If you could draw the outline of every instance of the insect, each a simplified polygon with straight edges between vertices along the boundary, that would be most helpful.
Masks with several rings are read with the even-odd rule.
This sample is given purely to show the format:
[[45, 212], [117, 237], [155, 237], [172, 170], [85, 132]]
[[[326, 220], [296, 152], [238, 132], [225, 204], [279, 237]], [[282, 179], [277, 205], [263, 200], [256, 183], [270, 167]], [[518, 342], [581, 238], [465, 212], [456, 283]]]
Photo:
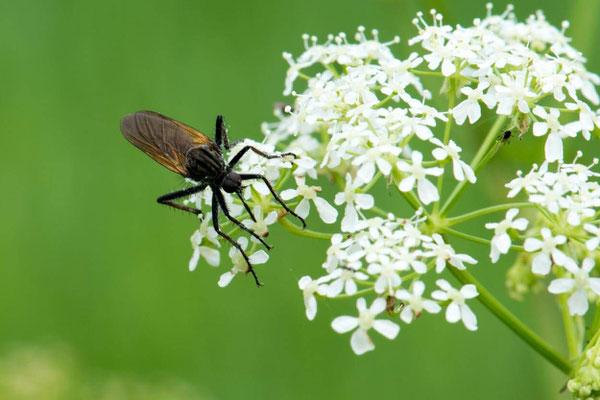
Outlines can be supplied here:
[[503, 134], [499, 135], [498, 140], [503, 143], [507, 144], [509, 143], [511, 138], [512, 138], [512, 131], [510, 130], [506, 130]]
[[250, 145], [245, 146], [227, 163], [223, 155], [223, 147], [226, 151], [231, 148], [221, 114], [217, 116], [215, 140], [211, 141], [208, 137], [196, 129], [158, 113], [150, 111], [139, 111], [122, 117], [120, 128], [126, 139], [153, 159], [173, 172], [197, 182], [197, 185], [160, 196], [156, 202], [197, 215], [202, 215], [202, 210], [175, 203], [175, 200], [200, 192], [210, 186], [212, 193], [212, 216], [213, 226], [216, 232], [240, 251], [248, 265], [247, 273], [252, 273], [257, 285], [261, 285], [246, 253], [238, 243], [219, 228], [219, 208], [227, 218], [236, 225], [253, 236], [269, 250], [272, 249], [262, 238], [231, 215], [222, 192], [234, 194], [239, 198], [253, 221], [257, 220], [242, 195], [243, 181], [262, 180], [268, 188], [277, 202], [289, 213], [301, 221], [303, 229], [306, 225], [304, 219], [288, 208], [265, 176], [258, 174], [241, 174], [232, 170], [249, 150], [261, 156], [270, 159], [289, 156], [296, 157], [293, 153], [268, 154]]

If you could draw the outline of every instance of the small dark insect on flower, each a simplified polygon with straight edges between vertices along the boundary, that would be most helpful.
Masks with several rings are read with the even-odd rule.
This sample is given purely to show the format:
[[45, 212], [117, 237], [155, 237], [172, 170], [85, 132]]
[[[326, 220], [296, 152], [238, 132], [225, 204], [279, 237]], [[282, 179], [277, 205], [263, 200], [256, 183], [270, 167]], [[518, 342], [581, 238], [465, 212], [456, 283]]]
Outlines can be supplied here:
[[502, 134], [500, 135], [498, 139], [503, 143], [507, 144], [509, 143], [511, 138], [512, 138], [512, 132], [511, 130], [507, 130]]
[[220, 209], [229, 220], [261, 242], [268, 250], [272, 249], [261, 237], [230, 215], [222, 190], [237, 195], [253, 221], [257, 220], [242, 195], [242, 182], [250, 180], [262, 180], [269, 189], [276, 201], [290, 214], [299, 219], [305, 228], [305, 220], [288, 208], [265, 176], [258, 174], [239, 174], [233, 170], [245, 153], [250, 150], [261, 156], [269, 159], [289, 156], [296, 157], [293, 153], [267, 154], [251, 145], [244, 146], [227, 164], [224, 158], [222, 149], [229, 150], [230, 146], [222, 116], [217, 116], [215, 140], [211, 141], [207, 136], [195, 129], [165, 116], [151, 111], [139, 111], [122, 117], [120, 128], [125, 138], [134, 145], [163, 166], [176, 173], [199, 183], [198, 185], [161, 196], [157, 199], [158, 203], [164, 204], [197, 215], [203, 214], [201, 210], [176, 203], [173, 201], [202, 191], [209, 186], [212, 191], [212, 214], [213, 226], [216, 232], [240, 251], [248, 265], [247, 273], [252, 273], [257, 285], [261, 285], [246, 253], [236, 241], [220, 230], [218, 220]]

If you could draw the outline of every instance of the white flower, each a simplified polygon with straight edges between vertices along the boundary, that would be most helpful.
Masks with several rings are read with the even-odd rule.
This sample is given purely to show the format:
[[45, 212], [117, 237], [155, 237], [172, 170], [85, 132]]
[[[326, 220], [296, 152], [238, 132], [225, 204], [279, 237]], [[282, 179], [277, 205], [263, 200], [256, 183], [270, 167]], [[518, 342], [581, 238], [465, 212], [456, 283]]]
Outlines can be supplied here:
[[571, 278], [561, 278], [553, 280], [550, 284], [548, 289], [550, 293], [556, 294], [565, 293], [573, 291], [567, 302], [570, 314], [573, 315], [585, 315], [588, 309], [588, 297], [586, 289], [591, 289], [596, 295], [600, 295], [600, 278], [592, 278], [588, 276], [594, 267], [594, 262], [593, 258], [585, 258], [580, 269], [570, 257], [563, 266], [574, 276]]
[[576, 99], [574, 103], [569, 102], [565, 103], [566, 108], [570, 110], [579, 110], [579, 122], [582, 134], [586, 140], [590, 140], [590, 131], [594, 130], [595, 125], [600, 128], [600, 116], [591, 110], [589, 106], [585, 103]]
[[398, 188], [403, 192], [407, 192], [413, 189], [416, 181], [417, 183], [417, 193], [422, 202], [426, 205], [439, 200], [439, 195], [436, 186], [425, 177], [428, 175], [439, 176], [443, 173], [443, 169], [438, 167], [426, 168], [422, 166], [423, 157], [421, 152], [413, 151], [411, 156], [412, 160], [412, 165], [402, 160], [397, 162], [397, 168], [402, 171], [408, 174], [398, 185]]
[[396, 249], [392, 256], [402, 267], [401, 268], [405, 270], [412, 268], [416, 273], [421, 274], [425, 274], [427, 271], [427, 267], [425, 263], [420, 260], [423, 256], [423, 252], [420, 250], [415, 250], [404, 246], [396, 248]]
[[476, 264], [477, 260], [466, 254], [456, 254], [451, 245], [445, 243], [441, 235], [437, 234], [433, 234], [432, 236], [434, 243], [423, 243], [424, 248], [431, 250], [430, 252], [424, 254], [425, 257], [436, 257], [436, 272], [440, 273], [445, 269], [447, 261], [453, 266], [460, 270], [466, 269], [464, 262], [472, 264]]
[[372, 328], [382, 335], [389, 339], [394, 339], [399, 332], [400, 327], [392, 321], [386, 320], [376, 320], [375, 317], [386, 309], [386, 301], [381, 298], [376, 298], [368, 309], [364, 297], [357, 300], [358, 317], [346, 316], [341, 316], [334, 319], [331, 324], [334, 331], [341, 333], [345, 333], [357, 328], [351, 338], [351, 348], [358, 356], [374, 349], [375, 347], [367, 332]]
[[433, 133], [427, 123], [425, 118], [417, 117], [407, 117], [402, 120], [401, 125], [401, 131], [402, 137], [406, 137], [414, 133], [419, 139], [424, 140], [428, 140], [433, 137]]
[[533, 164], [532, 170], [528, 174], [523, 177], [522, 175], [522, 171], [517, 171], [518, 177], [505, 185], [510, 190], [507, 196], [509, 198], [513, 198], [523, 189], [530, 193], [534, 193], [538, 191], [538, 187], [543, 186], [542, 177], [546, 174], [548, 166], [546, 160], [539, 169], [538, 168], [537, 164]]
[[[271, 225], [277, 221], [277, 211], [272, 211], [263, 218], [262, 209], [261, 205], [256, 205], [253, 210], [253, 214], [256, 218], [256, 222], [251, 219], [247, 219], [242, 222], [245, 226], [261, 237], [265, 237], [269, 235], [268, 225]], [[256, 242], [258, 242], [257, 238], [252, 237], [251, 239]]]
[[464, 181], [465, 177], [469, 182], [474, 183], [476, 182], [476, 178], [474, 172], [470, 166], [460, 159], [459, 153], [463, 150], [453, 140], [449, 140], [448, 144], [444, 145], [438, 138], [433, 138], [429, 141], [439, 147], [432, 151], [432, 154], [436, 160], [440, 161], [449, 157], [452, 159], [454, 176], [457, 181]]
[[566, 243], [566, 237], [562, 235], [552, 236], [550, 229], [546, 228], [541, 229], [542, 240], [535, 238], [527, 238], [524, 243], [524, 249], [528, 252], [534, 252], [539, 251], [534, 258], [532, 264], [532, 273], [540, 275], [546, 275], [550, 272], [552, 261], [563, 267], [568, 257], [560, 250], [556, 247]]
[[528, 222], [526, 218], [519, 218], [513, 221], [519, 211], [517, 208], [513, 208], [507, 211], [505, 219], [497, 223], [486, 223], [485, 228], [494, 230], [494, 235], [491, 241], [491, 247], [490, 258], [493, 263], [497, 262], [500, 254], [507, 254], [512, 243], [510, 237], [507, 232], [508, 229], [514, 229], [523, 231], [527, 228]]
[[353, 180], [350, 174], [347, 174], [346, 179], [346, 184], [343, 192], [336, 194], [334, 202], [337, 206], [346, 203], [344, 219], [342, 219], [341, 226], [342, 231], [347, 232], [355, 232], [358, 228], [358, 215], [357, 210], [364, 209], [371, 209], [374, 205], [374, 199], [372, 195], [365, 193], [361, 193], [358, 191], [363, 184], [359, 178]]
[[330, 247], [327, 250], [327, 258], [322, 267], [329, 273], [333, 272], [338, 267], [342, 261], [351, 262], [355, 261], [365, 254], [361, 250], [359, 245], [356, 244], [354, 239], [352, 238], [344, 240], [342, 235], [338, 233], [332, 235]]
[[213, 227], [210, 224], [212, 220], [210, 217], [204, 217], [202, 221], [199, 229], [195, 231], [190, 240], [194, 251], [189, 263], [189, 270], [194, 271], [197, 266], [198, 261], [201, 255], [211, 266], [218, 266], [220, 262], [220, 251], [211, 246], [206, 245], [211, 243], [216, 247], [220, 247], [220, 243], [217, 239], [217, 234]]
[[375, 293], [381, 294], [385, 292], [390, 293], [401, 284], [401, 279], [397, 272], [409, 269], [408, 265], [404, 263], [395, 262], [391, 260], [386, 256], [380, 256], [378, 262], [370, 264], [367, 270], [368, 273], [374, 275], [378, 275], [377, 279], [374, 286]]
[[445, 45], [440, 42], [432, 42], [433, 46], [428, 49], [432, 52], [423, 57], [428, 63], [428, 67], [432, 70], [436, 70], [440, 64], [442, 64], [441, 70], [443, 75], [447, 77], [450, 76], [456, 72], [456, 68], [454, 64], [454, 60], [456, 56], [455, 48], [452, 42], [448, 41]]
[[470, 124], [474, 124], [481, 117], [481, 108], [478, 100], [484, 100], [483, 91], [491, 85], [486, 81], [480, 81], [476, 89], [469, 87], [462, 87], [461, 92], [467, 96], [467, 99], [455, 106], [452, 111], [452, 115], [458, 125], [462, 125], [468, 116]]
[[338, 211], [325, 200], [323, 198], [317, 197], [317, 193], [321, 190], [319, 187], [305, 185], [305, 177], [301, 176], [296, 176], [297, 189], [288, 189], [281, 192], [282, 199], [287, 200], [300, 196], [302, 198], [294, 210], [300, 217], [305, 218], [309, 215], [310, 208], [310, 204], [309, 200], [312, 200], [321, 219], [326, 223], [331, 224], [337, 219]]
[[[248, 264], [239, 250], [232, 246], [228, 253], [234, 267], [229, 271], [221, 275], [218, 284], [220, 287], [224, 287], [228, 285], [236, 274], [240, 272], [247, 273], [249, 268]], [[248, 256], [250, 264], [263, 264], [267, 262], [269, 258], [268, 254], [264, 250], [260, 250]], [[246, 250], [248, 243], [248, 239], [245, 237], [240, 237], [237, 241], [243, 250]]]
[[415, 281], [412, 285], [412, 292], [403, 289], [396, 291], [395, 296], [398, 299], [407, 302], [400, 314], [400, 318], [406, 323], [411, 323], [413, 319], [419, 317], [423, 310], [433, 314], [438, 313], [441, 309], [440, 305], [436, 302], [422, 297], [425, 289], [424, 283], [420, 281]]
[[477, 319], [475, 315], [465, 302], [466, 299], [470, 299], [479, 296], [475, 285], [469, 284], [463, 286], [459, 291], [455, 289], [444, 279], [439, 279], [435, 282], [443, 291], [437, 290], [432, 293], [432, 297], [439, 301], [451, 300], [451, 301], [446, 310], [446, 320], [451, 323], [455, 323], [461, 320], [467, 329], [473, 331], [477, 330]]
[[408, 221], [405, 221], [401, 229], [394, 232], [394, 236], [398, 241], [402, 241], [404, 247], [410, 248], [418, 246], [424, 242], [431, 242], [432, 238], [429, 236], [424, 234], [418, 227], [420, 223], [424, 222], [427, 218], [419, 218], [423, 211], [420, 209], [416, 211], [414, 218]]
[[[530, 195], [528, 200], [532, 203], [540, 204], [554, 214], [558, 214], [560, 207], [560, 203], [564, 200], [564, 196], [568, 191], [567, 187], [559, 183], [557, 183], [550, 187], [541, 185], [537, 188], [538, 192]], [[545, 177], [551, 176], [548, 173]]]
[[561, 124], [559, 121], [560, 113], [557, 109], [551, 108], [549, 114], [543, 107], [537, 106], [533, 109], [533, 113], [546, 121], [536, 121], [533, 126], [533, 132], [534, 136], [541, 136], [548, 133], [548, 137], [545, 146], [545, 155], [548, 162], [558, 161], [563, 159], [563, 150], [562, 139], [568, 137], [576, 137], [578, 129], [578, 123], [573, 123]]
[[298, 281], [299, 288], [303, 291], [303, 295], [306, 313], [306, 317], [310, 320], [313, 320], [316, 315], [317, 311], [317, 303], [316, 299], [314, 295], [315, 292], [321, 295], [325, 295], [327, 290], [326, 285], [321, 284], [329, 278], [327, 277], [322, 277], [318, 279], [314, 280], [309, 276], [304, 276]]
[[339, 268], [332, 272], [329, 276], [332, 280], [332, 282], [328, 284], [327, 291], [327, 297], [335, 297], [339, 295], [344, 291], [346, 295], [354, 295], [357, 291], [357, 286], [355, 280], [367, 281], [369, 277], [364, 273], [356, 271], [351, 268], [346, 267], [344, 268]]
[[580, 226], [582, 218], [592, 218], [595, 214], [595, 209], [593, 208], [593, 204], [585, 199], [584, 196], [578, 195], [573, 196], [567, 196], [562, 199], [561, 204], [561, 208], [563, 208], [567, 214], [567, 221], [570, 225], [575, 226]]
[[375, 173], [375, 165], [384, 176], [388, 176], [390, 174], [392, 167], [391, 163], [387, 160], [386, 155], [394, 157], [398, 155], [401, 149], [397, 146], [387, 142], [383, 137], [372, 137], [370, 139], [371, 144], [363, 154], [355, 157], [352, 162], [352, 164], [358, 167], [357, 176], [364, 182], [369, 182], [372, 180]]
[[495, 89], [498, 94], [498, 103], [497, 114], [508, 115], [512, 114], [514, 105], [516, 104], [518, 109], [521, 113], [529, 113], [530, 110], [528, 102], [537, 96], [530, 88], [531, 76], [526, 80], [527, 72], [524, 70], [519, 70], [517, 71], [513, 71], [509, 74], [501, 74], [503, 85], [496, 86]]

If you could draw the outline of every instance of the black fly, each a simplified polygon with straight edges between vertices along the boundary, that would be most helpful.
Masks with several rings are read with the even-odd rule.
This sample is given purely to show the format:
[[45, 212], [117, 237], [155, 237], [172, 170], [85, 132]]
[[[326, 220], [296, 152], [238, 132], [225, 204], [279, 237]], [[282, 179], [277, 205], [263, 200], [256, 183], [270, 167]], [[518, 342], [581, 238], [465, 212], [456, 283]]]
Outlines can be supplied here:
[[305, 221], [289, 208], [279, 196], [265, 176], [258, 174], [239, 174], [233, 170], [246, 152], [252, 151], [261, 156], [269, 159], [290, 156], [295, 157], [294, 153], [267, 154], [251, 145], [244, 146], [227, 164], [224, 158], [222, 149], [229, 150], [230, 146], [222, 116], [217, 116], [215, 140], [211, 141], [206, 135], [184, 124], [152, 111], [139, 111], [125, 116], [121, 121], [121, 130], [125, 138], [156, 161], [170, 170], [199, 183], [198, 185], [161, 196], [157, 199], [158, 203], [164, 204], [197, 215], [203, 214], [201, 210], [176, 203], [173, 201], [202, 191], [209, 186], [212, 191], [212, 218], [215, 231], [240, 251], [248, 265], [248, 272], [252, 273], [257, 285], [261, 285], [246, 253], [236, 241], [220, 230], [218, 222], [219, 210], [233, 223], [259, 240], [267, 249], [271, 248], [262, 238], [231, 215], [221, 190], [235, 195], [240, 199], [251, 218], [256, 221], [255, 217], [242, 195], [242, 182], [249, 180], [262, 180], [269, 189], [276, 201], [290, 214], [299, 219], [305, 228]]

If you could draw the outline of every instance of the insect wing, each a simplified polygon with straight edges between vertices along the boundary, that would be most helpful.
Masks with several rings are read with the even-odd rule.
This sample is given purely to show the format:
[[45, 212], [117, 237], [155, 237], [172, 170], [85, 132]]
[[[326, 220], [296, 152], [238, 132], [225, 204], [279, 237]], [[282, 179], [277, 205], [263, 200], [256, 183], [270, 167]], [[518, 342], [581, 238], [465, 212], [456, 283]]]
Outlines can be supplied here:
[[213, 143], [208, 137], [195, 129], [163, 115], [150, 111], [139, 111], [122, 117], [120, 128], [125, 138], [134, 145], [156, 161], [170, 170], [184, 176], [188, 175], [186, 164], [186, 154], [188, 150], [203, 144]]

